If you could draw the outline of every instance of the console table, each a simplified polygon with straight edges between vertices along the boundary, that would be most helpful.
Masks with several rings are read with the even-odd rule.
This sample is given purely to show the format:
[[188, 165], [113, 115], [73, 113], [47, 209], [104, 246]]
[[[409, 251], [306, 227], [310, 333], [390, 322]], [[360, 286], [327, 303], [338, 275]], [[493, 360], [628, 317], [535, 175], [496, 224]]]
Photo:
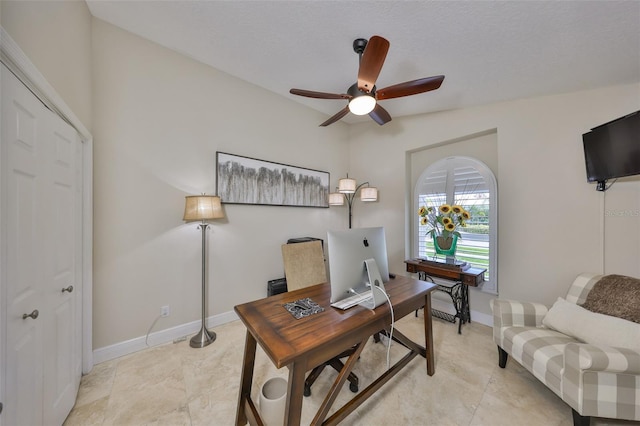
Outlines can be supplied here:
[[484, 282], [484, 274], [487, 269], [471, 267], [465, 268], [458, 264], [454, 264], [443, 261], [423, 259], [414, 259], [405, 261], [407, 272], [414, 273], [418, 273], [419, 279], [434, 281], [431, 277], [435, 277], [453, 282], [451, 286], [437, 284], [437, 289], [446, 293], [451, 297], [456, 313], [454, 316], [447, 313], [436, 310], [432, 312], [433, 316], [455, 323], [456, 318], [458, 318], [458, 333], [461, 334], [461, 327], [463, 323], [470, 322], [470, 314], [468, 288], [470, 286], [476, 287], [480, 285]]
[[[356, 349], [346, 362], [316, 414], [312, 424], [337, 424], [358, 407], [418, 355], [425, 357], [428, 376], [435, 374], [433, 337], [430, 311], [431, 303], [431, 294], [436, 288], [435, 284], [399, 276], [385, 284], [397, 320], [425, 305], [424, 325], [425, 341], [424, 347], [412, 341], [395, 328], [392, 339], [409, 349], [408, 353], [341, 408], [327, 418], [330, 409], [370, 336], [388, 328], [391, 322], [391, 311], [386, 303], [372, 311], [361, 306], [356, 306], [343, 311], [330, 306], [330, 287], [328, 283], [320, 284], [235, 306], [235, 311], [247, 328], [236, 419], [236, 425], [244, 425], [248, 422], [253, 425], [263, 425], [258, 408], [251, 397], [251, 392], [257, 343], [261, 346], [277, 368], [289, 367], [287, 399], [285, 413], [285, 425], [299, 425], [302, 411], [303, 393], [306, 372], [355, 345]], [[325, 311], [297, 320], [284, 308], [283, 304], [308, 297], [319, 304]]]

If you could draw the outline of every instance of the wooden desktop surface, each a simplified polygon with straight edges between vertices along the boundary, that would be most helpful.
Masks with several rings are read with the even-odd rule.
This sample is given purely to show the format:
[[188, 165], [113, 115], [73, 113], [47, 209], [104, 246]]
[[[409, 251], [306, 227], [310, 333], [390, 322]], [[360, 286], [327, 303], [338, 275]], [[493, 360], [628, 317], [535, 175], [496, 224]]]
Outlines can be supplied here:
[[[290, 368], [286, 424], [298, 424], [302, 402], [302, 392], [305, 372], [359, 343], [362, 349], [368, 337], [388, 327], [391, 322], [390, 308], [386, 303], [372, 311], [358, 305], [345, 311], [330, 307], [330, 285], [326, 283], [276, 295], [236, 306], [234, 309], [247, 328], [247, 335], [239, 400], [237, 424], [242, 424], [248, 419], [253, 420], [255, 408], [250, 398], [256, 342], [262, 347], [277, 368], [286, 366]], [[394, 315], [397, 320], [425, 305], [431, 306], [430, 294], [437, 288], [434, 284], [407, 277], [399, 276], [385, 284], [394, 309]], [[426, 358], [428, 375], [435, 373], [432, 337], [431, 315], [425, 314], [425, 348], [413, 343], [398, 331], [397, 336], [401, 343], [410, 348], [414, 355], [419, 354]], [[286, 303], [308, 297], [323, 307], [325, 311], [297, 320], [282, 306]], [[336, 396], [328, 395], [318, 419], [321, 423]], [[361, 391], [354, 399], [366, 399], [389, 378], [376, 385], [375, 389]], [[337, 380], [349, 372], [342, 371]], [[410, 359], [396, 369], [401, 369]], [[358, 406], [361, 401], [346, 413]]]

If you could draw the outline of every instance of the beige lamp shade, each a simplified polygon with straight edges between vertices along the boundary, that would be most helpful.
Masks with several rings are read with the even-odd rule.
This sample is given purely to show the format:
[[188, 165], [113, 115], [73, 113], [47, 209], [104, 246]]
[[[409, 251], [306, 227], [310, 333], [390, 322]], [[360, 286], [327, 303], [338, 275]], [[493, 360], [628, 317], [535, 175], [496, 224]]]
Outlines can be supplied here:
[[344, 205], [344, 195], [341, 193], [330, 193], [329, 196], [329, 205], [334, 206], [339, 206]]
[[338, 190], [338, 192], [343, 193], [355, 193], [356, 189], [356, 181], [355, 179], [347, 178], [341, 178], [343, 179], [339, 179]]
[[196, 196], [186, 196], [184, 216], [183, 221], [202, 221], [214, 219], [224, 218], [224, 213], [221, 206], [221, 201], [220, 197], [211, 195], [200, 195]]
[[378, 197], [378, 192], [377, 188], [373, 187], [364, 187], [360, 189], [361, 201], [366, 202], [370, 202], [377, 201]]

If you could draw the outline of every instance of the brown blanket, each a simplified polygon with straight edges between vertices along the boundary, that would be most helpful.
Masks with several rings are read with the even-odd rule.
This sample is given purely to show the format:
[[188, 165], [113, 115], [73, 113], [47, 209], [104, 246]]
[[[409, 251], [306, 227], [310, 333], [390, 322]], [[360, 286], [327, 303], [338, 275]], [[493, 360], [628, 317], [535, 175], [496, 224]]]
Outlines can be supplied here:
[[599, 280], [588, 294], [585, 302], [582, 307], [591, 311], [628, 320], [633, 322], [640, 323], [640, 279], [619, 275], [606, 275]]

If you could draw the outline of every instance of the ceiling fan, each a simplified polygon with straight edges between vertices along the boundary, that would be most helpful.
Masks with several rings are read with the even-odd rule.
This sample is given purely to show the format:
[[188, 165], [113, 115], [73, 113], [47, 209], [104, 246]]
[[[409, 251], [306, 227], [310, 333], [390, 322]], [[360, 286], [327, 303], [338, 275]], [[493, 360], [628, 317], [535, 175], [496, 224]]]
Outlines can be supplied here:
[[384, 63], [389, 47], [389, 42], [381, 36], [373, 36], [368, 40], [360, 38], [353, 41], [353, 49], [359, 56], [360, 61], [357, 82], [349, 87], [346, 94], [338, 94], [291, 88], [290, 93], [296, 95], [321, 99], [345, 99], [349, 101], [347, 106], [324, 122], [319, 126], [327, 126], [341, 119], [350, 112], [359, 115], [368, 114], [379, 126], [391, 121], [391, 116], [377, 101], [414, 95], [438, 89], [444, 80], [444, 75], [428, 77], [397, 84], [380, 89], [376, 88], [375, 84]]

